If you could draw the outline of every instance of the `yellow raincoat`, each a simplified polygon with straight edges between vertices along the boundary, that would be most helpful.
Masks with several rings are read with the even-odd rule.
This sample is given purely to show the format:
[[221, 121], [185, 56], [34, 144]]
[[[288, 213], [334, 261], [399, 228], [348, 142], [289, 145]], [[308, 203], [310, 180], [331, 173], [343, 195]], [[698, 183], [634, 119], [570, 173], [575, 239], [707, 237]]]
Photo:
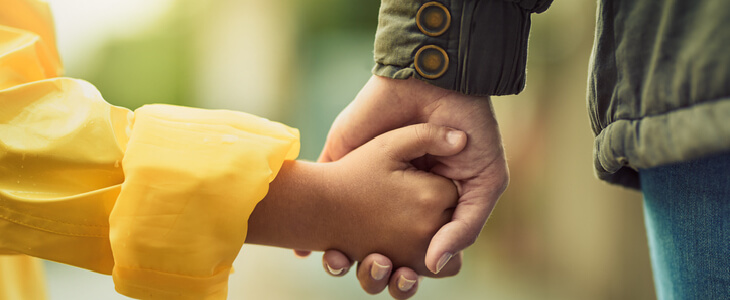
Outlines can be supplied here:
[[117, 291], [130, 297], [150, 299], [224, 299], [227, 294], [227, 281], [231, 266], [246, 237], [248, 217], [267, 191], [285, 159], [295, 159], [299, 150], [298, 131], [287, 126], [244, 113], [221, 110], [206, 110], [165, 105], [148, 105], [133, 111], [107, 104], [94, 86], [82, 80], [58, 77], [62, 69], [56, 47], [52, 19], [47, 3], [31, 0], [0, 0], [0, 299], [37, 299], [45, 297], [40, 266], [32, 256], [69, 264], [104, 274], [113, 274]]

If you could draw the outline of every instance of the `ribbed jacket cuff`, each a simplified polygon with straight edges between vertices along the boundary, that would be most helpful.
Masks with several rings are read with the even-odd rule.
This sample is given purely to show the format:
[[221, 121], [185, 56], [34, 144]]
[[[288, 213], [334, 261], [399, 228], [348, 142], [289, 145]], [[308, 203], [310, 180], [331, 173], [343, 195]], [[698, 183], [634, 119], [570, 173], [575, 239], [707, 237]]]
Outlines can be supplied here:
[[[530, 23], [530, 15], [535, 12], [541, 12], [548, 8], [552, 1], [472, 1], [438, 1], [448, 12], [448, 28], [442, 33], [434, 35], [423, 29], [419, 22], [425, 22], [421, 12], [424, 6], [433, 5], [434, 1], [413, 1], [383, 0], [381, 4], [378, 29], [376, 33], [374, 56], [376, 65], [373, 69], [373, 74], [396, 79], [405, 79], [412, 76], [436, 86], [470, 95], [503, 95], [516, 94], [524, 90], [526, 60]], [[419, 58], [418, 52], [426, 48], [442, 49], [442, 54], [433, 50], [436, 56]], [[435, 66], [434, 72], [430, 73], [423, 71], [429, 62]], [[438, 55], [446, 55], [443, 59]]]

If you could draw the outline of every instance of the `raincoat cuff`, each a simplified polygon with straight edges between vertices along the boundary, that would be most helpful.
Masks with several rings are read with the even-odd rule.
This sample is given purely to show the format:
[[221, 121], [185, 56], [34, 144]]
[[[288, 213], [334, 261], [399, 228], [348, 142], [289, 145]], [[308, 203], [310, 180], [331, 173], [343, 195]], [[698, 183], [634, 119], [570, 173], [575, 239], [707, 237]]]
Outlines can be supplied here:
[[269, 183], [275, 178], [285, 160], [295, 159], [299, 151], [298, 131], [287, 126], [245, 113], [223, 110], [208, 110], [166, 105], [147, 105], [135, 111], [130, 138], [122, 164], [126, 176], [119, 196], [109, 218], [110, 230], [109, 236], [115, 264], [112, 276], [119, 292], [131, 297], [147, 299], [225, 299], [230, 269], [246, 238], [249, 217], [256, 205], [268, 192]]
[[188, 299], [192, 300], [203, 299], [226, 299], [227, 295], [227, 283], [231, 268], [226, 268], [211, 276], [207, 277], [196, 277], [166, 273], [162, 273], [156, 270], [138, 269], [115, 266], [113, 273], [116, 291], [122, 294], [133, 298], [142, 299]]

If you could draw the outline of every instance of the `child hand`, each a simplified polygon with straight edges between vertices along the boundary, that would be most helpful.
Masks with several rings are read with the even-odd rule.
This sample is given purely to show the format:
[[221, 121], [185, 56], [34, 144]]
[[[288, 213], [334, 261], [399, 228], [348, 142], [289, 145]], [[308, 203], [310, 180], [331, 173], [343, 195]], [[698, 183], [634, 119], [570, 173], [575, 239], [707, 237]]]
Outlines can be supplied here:
[[[464, 132], [430, 124], [418, 124], [386, 132], [335, 162], [329, 163], [310, 163], [299, 161], [286, 161], [276, 178], [271, 184], [267, 195], [256, 207], [249, 219], [246, 243], [319, 251], [337, 249], [347, 254], [351, 260], [361, 260], [370, 253], [380, 253], [390, 258], [395, 268], [403, 266], [410, 267], [420, 274], [428, 275], [432, 274], [424, 265], [425, 253], [433, 236], [441, 226], [451, 220], [453, 210], [457, 203], [457, 190], [451, 180], [418, 169], [410, 162], [427, 154], [438, 156], [450, 156], [458, 153], [466, 146], [466, 136]], [[448, 263], [438, 276], [447, 276], [457, 274], [460, 264], [458, 256]]]
[[[402, 266], [412, 267], [418, 274], [430, 274], [424, 263], [425, 254], [431, 239], [441, 226], [450, 220], [458, 198], [457, 190], [451, 180], [420, 170], [412, 165], [411, 161], [424, 155], [449, 156], [459, 153], [466, 144], [466, 133], [445, 127], [427, 124], [418, 124], [394, 130], [381, 135], [350, 153], [337, 162], [324, 164], [323, 176], [328, 179], [323, 198], [327, 204], [322, 206], [321, 220], [327, 222], [330, 238], [326, 249], [337, 249], [344, 252], [353, 260], [362, 260], [368, 253], [380, 253], [390, 258], [396, 268]], [[444, 276], [455, 271], [445, 270]]]

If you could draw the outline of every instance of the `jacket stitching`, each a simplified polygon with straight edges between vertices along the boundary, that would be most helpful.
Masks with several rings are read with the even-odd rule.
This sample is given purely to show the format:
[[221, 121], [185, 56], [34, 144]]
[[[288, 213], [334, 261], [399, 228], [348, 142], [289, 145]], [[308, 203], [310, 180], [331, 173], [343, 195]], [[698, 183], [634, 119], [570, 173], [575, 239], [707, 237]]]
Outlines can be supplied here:
[[0, 206], [0, 218], [8, 221], [14, 223], [24, 226], [48, 232], [53, 233], [71, 236], [88, 237], [105, 237], [108, 235], [100, 234], [82, 234], [67, 232], [63, 232], [43, 227], [37, 225], [33, 225], [23, 221], [10, 217], [3, 213], [4, 212], [16, 213], [27, 217], [39, 219], [45, 221], [59, 223], [76, 226], [87, 227], [91, 227], [103, 229], [108, 229], [108, 226], [92, 225], [76, 224], [60, 221], [38, 217], [33, 216], [17, 212], [12, 210], [5, 207]]

